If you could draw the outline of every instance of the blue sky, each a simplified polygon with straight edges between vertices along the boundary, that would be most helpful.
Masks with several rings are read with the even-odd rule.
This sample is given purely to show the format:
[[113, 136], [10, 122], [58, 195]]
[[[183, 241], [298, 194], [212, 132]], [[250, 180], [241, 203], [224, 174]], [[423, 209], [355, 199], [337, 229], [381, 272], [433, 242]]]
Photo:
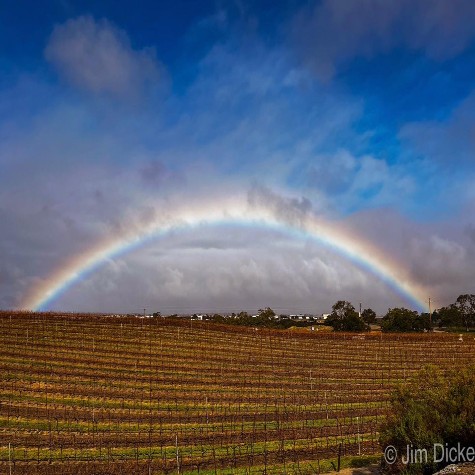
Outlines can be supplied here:
[[[0, 239], [0, 307], [17, 306], [29, 288], [71, 256], [95, 242], [102, 235], [124, 225], [125, 218], [174, 201], [205, 199], [211, 192], [228, 196], [260, 186], [280, 195], [309, 200], [316, 215], [350, 224], [395, 258], [405, 260], [413, 276], [432, 288], [442, 304], [472, 288], [475, 276], [468, 265], [474, 257], [475, 161], [474, 150], [475, 5], [469, 0], [424, 1], [326, 0], [311, 2], [182, 1], [104, 2], [59, 0], [42, 2], [3, 1], [0, 10], [0, 216], [9, 228]], [[342, 274], [339, 281], [349, 282], [314, 304], [312, 292], [289, 288], [303, 307], [327, 308], [331, 298], [369, 299], [374, 282], [348, 279]], [[90, 303], [103, 310], [119, 305], [113, 289]], [[282, 289], [262, 295], [249, 295], [249, 305], [269, 305]], [[57, 305], [81, 306], [85, 290], [75, 289]], [[249, 241], [247, 259], [256, 259], [264, 269], [271, 261]], [[225, 309], [239, 285], [209, 299]], [[181, 272], [195, 274], [201, 254], [183, 260]], [[382, 289], [373, 306], [387, 307], [393, 296]], [[154, 286], [136, 299], [158, 305]], [[124, 257], [124, 266], [139, 274], [140, 264]], [[391, 216], [389, 230], [380, 227], [382, 216]], [[166, 300], [169, 307], [178, 306], [175, 293]], [[356, 272], [350, 263], [345, 272], [351, 276]], [[228, 258], [234, 259], [232, 237]], [[157, 281], [165, 277], [149, 270]], [[180, 240], [176, 253], [187, 246]]]

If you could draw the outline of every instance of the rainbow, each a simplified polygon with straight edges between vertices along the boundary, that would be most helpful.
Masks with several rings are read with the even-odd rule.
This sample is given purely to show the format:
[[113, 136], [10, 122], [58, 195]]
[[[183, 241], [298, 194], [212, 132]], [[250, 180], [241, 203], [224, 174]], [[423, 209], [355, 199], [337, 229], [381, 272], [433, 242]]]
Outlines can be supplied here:
[[425, 309], [427, 290], [412, 281], [406, 269], [369, 242], [359, 237], [352, 231], [327, 221], [320, 219], [310, 212], [303, 212], [290, 207], [279, 206], [275, 203], [268, 203], [264, 200], [234, 199], [216, 201], [212, 203], [198, 203], [193, 206], [175, 207], [172, 212], [161, 212], [146, 222], [104, 239], [88, 250], [65, 261], [63, 265], [49, 276], [31, 288], [21, 304], [21, 308], [37, 311], [48, 308], [60, 295], [95, 271], [107, 261], [141, 246], [150, 241], [173, 231], [178, 232], [202, 226], [234, 224], [273, 228], [286, 232], [305, 236], [327, 246], [377, 277], [419, 310]]

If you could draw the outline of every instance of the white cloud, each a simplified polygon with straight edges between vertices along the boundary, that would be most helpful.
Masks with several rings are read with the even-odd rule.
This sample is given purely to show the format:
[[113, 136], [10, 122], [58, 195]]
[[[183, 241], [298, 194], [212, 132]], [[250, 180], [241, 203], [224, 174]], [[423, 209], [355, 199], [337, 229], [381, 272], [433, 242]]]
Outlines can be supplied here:
[[385, 160], [366, 155], [359, 158], [358, 163], [358, 167], [348, 190], [346, 194], [348, 202], [357, 202], [358, 198], [367, 201], [370, 205], [381, 207], [381, 206], [392, 205], [398, 201], [402, 195], [410, 198], [417, 188], [414, 178], [404, 168], [404, 166], [391, 165]]
[[379, 207], [401, 205], [400, 198], [402, 194], [409, 200], [417, 189], [415, 182], [405, 164], [391, 164], [383, 158], [367, 155], [356, 155], [345, 149], [340, 149], [331, 154], [315, 155], [306, 161], [311, 165], [301, 166], [300, 175], [305, 187], [304, 189], [313, 199], [313, 190], [318, 190], [326, 194], [338, 209], [345, 211], [357, 209], [366, 206], [374, 206]]
[[96, 21], [87, 15], [79, 18], [69, 20], [63, 24], [55, 27], [45, 51], [45, 56], [71, 84], [81, 89], [98, 94], [104, 93], [122, 97], [136, 97], [147, 84], [158, 80], [160, 67], [153, 50], [149, 49], [136, 50], [132, 48], [127, 34], [106, 20]]

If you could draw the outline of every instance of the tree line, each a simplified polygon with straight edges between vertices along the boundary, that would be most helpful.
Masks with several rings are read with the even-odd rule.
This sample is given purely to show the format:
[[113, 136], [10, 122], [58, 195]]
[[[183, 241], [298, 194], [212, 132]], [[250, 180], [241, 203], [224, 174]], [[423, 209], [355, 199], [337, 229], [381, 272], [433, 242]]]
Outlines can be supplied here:
[[245, 326], [263, 327], [268, 328], [283, 329], [287, 329], [293, 326], [306, 326], [310, 323], [307, 321], [297, 321], [289, 319], [288, 315], [281, 315], [276, 319], [277, 314], [271, 307], [266, 307], [259, 310], [256, 316], [251, 315], [247, 312], [243, 311], [236, 314], [232, 313], [230, 317], [225, 317], [219, 314], [215, 314], [210, 316], [209, 320], [216, 323], [220, 323]]
[[[420, 313], [416, 311], [402, 307], [390, 308], [384, 316], [378, 318], [376, 312], [370, 308], [363, 309], [361, 315], [349, 301], [339, 300], [332, 307], [332, 312], [325, 321], [325, 325], [331, 326], [334, 331], [351, 332], [361, 332], [370, 331], [372, 325], [378, 324], [383, 332], [417, 332], [432, 331], [435, 327], [444, 328], [456, 331], [468, 331], [475, 328], [475, 294], [461, 294], [455, 302], [430, 314], [426, 312]], [[226, 317], [217, 313], [206, 317], [209, 321], [222, 324], [226, 324], [281, 329], [287, 329], [291, 327], [304, 327], [318, 323], [323, 323], [321, 319], [299, 320], [290, 319], [288, 315], [279, 315], [270, 307], [260, 308], [256, 316], [244, 311], [232, 314]], [[157, 318], [161, 314], [157, 312], [152, 315]], [[177, 317], [176, 314], [169, 317]]]
[[[380, 321], [382, 332], [420, 332], [433, 330], [435, 326], [468, 331], [475, 326], [475, 294], [461, 294], [455, 302], [432, 313], [422, 313], [402, 307], [389, 309]], [[327, 320], [327, 324], [333, 327], [334, 331], [361, 332], [370, 330], [370, 325], [377, 322], [376, 312], [369, 308], [363, 310], [360, 315], [349, 301], [340, 300], [332, 306], [332, 312]]]

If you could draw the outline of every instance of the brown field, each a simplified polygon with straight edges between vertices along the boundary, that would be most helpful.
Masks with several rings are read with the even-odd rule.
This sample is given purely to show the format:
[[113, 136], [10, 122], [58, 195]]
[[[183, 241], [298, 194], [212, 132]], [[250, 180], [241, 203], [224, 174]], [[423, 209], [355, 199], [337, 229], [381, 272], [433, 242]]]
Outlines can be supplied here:
[[344, 463], [372, 460], [379, 454], [378, 429], [388, 410], [391, 389], [429, 363], [448, 368], [474, 361], [475, 343], [472, 336], [459, 341], [458, 335], [442, 334], [399, 335], [375, 334], [360, 336], [322, 332], [260, 330], [170, 319], [123, 319], [85, 315], [26, 314], [2, 312], [0, 316], [0, 474], [252, 474], [311, 474], [329, 470], [340, 449]]

